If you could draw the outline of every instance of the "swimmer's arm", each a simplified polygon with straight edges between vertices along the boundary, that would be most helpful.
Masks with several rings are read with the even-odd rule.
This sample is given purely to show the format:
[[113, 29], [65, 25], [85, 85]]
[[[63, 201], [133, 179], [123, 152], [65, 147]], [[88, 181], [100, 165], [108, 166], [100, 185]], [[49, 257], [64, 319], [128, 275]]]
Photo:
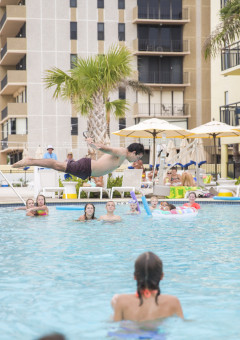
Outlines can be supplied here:
[[85, 217], [86, 216], [82, 215], [78, 218], [79, 219], [75, 221], [85, 221]]
[[114, 304], [112, 304], [112, 305], [114, 309], [114, 313], [113, 320], [117, 322], [122, 320], [124, 319], [123, 316], [123, 311], [120, 297], [118, 295], [116, 299], [114, 302]]
[[94, 143], [92, 139], [91, 138], [87, 138], [89, 139], [86, 139], [87, 143], [93, 148], [97, 150], [99, 150], [107, 154], [109, 154], [117, 157], [126, 156], [126, 149], [124, 148], [113, 148], [108, 146], [101, 143]]
[[175, 314], [179, 317], [183, 319], [184, 317], [183, 312], [180, 301], [179, 300], [176, 296], [175, 298], [175, 309], [174, 307], [175, 311]]

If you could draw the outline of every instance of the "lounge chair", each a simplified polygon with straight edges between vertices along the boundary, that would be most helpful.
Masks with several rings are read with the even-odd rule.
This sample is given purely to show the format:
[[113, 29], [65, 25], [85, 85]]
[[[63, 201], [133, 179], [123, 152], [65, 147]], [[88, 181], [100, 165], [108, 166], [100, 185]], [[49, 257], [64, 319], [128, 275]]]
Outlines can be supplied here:
[[35, 167], [34, 178], [34, 183], [36, 183], [37, 187], [37, 192], [35, 190], [35, 197], [38, 194], [42, 193], [44, 196], [48, 197], [55, 198], [55, 194], [57, 191], [58, 199], [62, 191], [67, 199], [66, 190], [64, 187], [60, 187], [59, 185], [58, 172], [54, 170], [38, 169], [40, 168]]
[[120, 193], [122, 198], [124, 197], [124, 193], [127, 192], [138, 190], [140, 190], [142, 181], [142, 174], [143, 170], [141, 169], [125, 169], [123, 173], [123, 179], [122, 186], [120, 187], [112, 187], [111, 194], [111, 199], [112, 199], [114, 191], [116, 190], [117, 191]]
[[103, 180], [104, 186], [102, 187], [80, 187], [79, 190], [78, 198], [79, 200], [81, 196], [81, 192], [83, 192], [87, 193], [87, 198], [89, 198], [91, 192], [99, 192], [100, 194], [100, 199], [102, 199], [102, 194], [105, 193], [110, 197], [110, 193], [111, 189], [107, 189], [108, 174], [103, 176]]

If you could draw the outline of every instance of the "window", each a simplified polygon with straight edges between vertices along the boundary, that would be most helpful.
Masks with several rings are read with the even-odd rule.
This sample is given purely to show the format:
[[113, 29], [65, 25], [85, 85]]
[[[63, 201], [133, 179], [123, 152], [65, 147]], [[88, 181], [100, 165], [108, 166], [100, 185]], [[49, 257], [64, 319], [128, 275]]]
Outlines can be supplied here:
[[77, 6], [77, 0], [70, 0], [70, 7], [72, 8], [76, 8]]
[[75, 66], [75, 63], [77, 59], [77, 54], [70, 54], [70, 67], [72, 70]]
[[119, 99], [125, 100], [126, 98], [126, 89], [122, 87], [120, 88], [119, 89]]
[[25, 87], [24, 90], [25, 91], [23, 91], [19, 94], [18, 95], [15, 99], [16, 101], [16, 103], [27, 103], [27, 87]]
[[72, 117], [71, 120], [71, 135], [78, 135], [78, 118]]
[[77, 22], [70, 22], [70, 39], [73, 40], [77, 40]]
[[104, 23], [99, 23], [97, 24], [98, 32], [98, 40], [104, 40]]
[[104, 8], [104, 0], [97, 0], [97, 8]]
[[118, 25], [118, 37], [119, 41], [125, 41], [125, 25], [126, 24], [120, 23]]
[[118, 9], [125, 9], [125, 0], [118, 0]]
[[119, 118], [119, 130], [126, 128], [126, 118]]
[[16, 37], [25, 38], [26, 36], [26, 25], [24, 22], [24, 24], [19, 31], [16, 36]]

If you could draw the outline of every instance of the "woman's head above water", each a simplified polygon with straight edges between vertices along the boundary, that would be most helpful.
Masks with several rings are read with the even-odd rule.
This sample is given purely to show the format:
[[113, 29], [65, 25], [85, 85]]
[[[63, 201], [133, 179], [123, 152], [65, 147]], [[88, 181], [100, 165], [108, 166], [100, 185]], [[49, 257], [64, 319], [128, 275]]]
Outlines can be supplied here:
[[144, 295], [144, 291], [148, 290], [149, 291], [157, 291], [155, 299], [157, 305], [157, 299], [160, 294], [160, 289], [159, 285], [160, 281], [163, 277], [163, 265], [161, 260], [158, 256], [151, 252], [145, 252], [139, 256], [135, 262], [135, 267], [134, 276], [137, 282], [137, 291], [140, 301], [141, 306], [143, 302], [142, 296]]

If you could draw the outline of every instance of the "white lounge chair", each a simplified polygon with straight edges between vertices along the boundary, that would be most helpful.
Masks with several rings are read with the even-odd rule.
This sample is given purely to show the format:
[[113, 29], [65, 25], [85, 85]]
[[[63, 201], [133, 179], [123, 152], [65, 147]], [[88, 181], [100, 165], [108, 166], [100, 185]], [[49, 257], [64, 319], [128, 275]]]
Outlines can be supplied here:
[[99, 192], [100, 194], [100, 199], [102, 199], [102, 194], [105, 193], [110, 197], [110, 193], [111, 189], [107, 189], [108, 174], [103, 176], [103, 180], [104, 186], [102, 187], [80, 187], [79, 190], [78, 198], [79, 200], [81, 196], [81, 192], [83, 192], [87, 193], [87, 198], [89, 198], [91, 192]]
[[125, 169], [123, 173], [123, 179], [122, 186], [120, 187], [112, 187], [111, 194], [111, 199], [112, 199], [114, 191], [116, 190], [117, 191], [120, 193], [122, 198], [124, 197], [124, 192], [128, 192], [138, 190], [140, 190], [142, 181], [142, 174], [143, 170], [141, 169]]

